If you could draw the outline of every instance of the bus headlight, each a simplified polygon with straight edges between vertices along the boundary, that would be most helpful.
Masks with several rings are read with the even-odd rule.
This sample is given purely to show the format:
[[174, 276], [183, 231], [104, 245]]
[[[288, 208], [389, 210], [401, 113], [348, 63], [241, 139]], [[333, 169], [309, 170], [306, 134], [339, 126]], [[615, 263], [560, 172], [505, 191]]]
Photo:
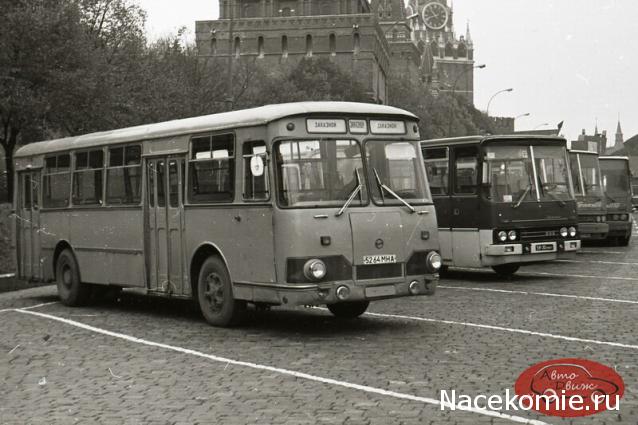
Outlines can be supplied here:
[[566, 238], [569, 234], [568, 229], [566, 227], [562, 227], [560, 230], [560, 233], [561, 237]]
[[601, 216], [597, 216], [595, 217], [596, 221], [596, 222], [600, 223], [602, 220]]
[[516, 240], [518, 236], [516, 231], [513, 230], [508, 232], [508, 238], [510, 241], [514, 241]]
[[601, 216], [600, 218], [603, 223], [607, 221], [606, 218], [606, 216]]
[[506, 242], [507, 240], [508, 235], [507, 234], [505, 231], [500, 231], [498, 234], [498, 239], [502, 242]]
[[621, 215], [615, 214], [614, 214], [612, 218], [613, 221], [619, 221], [621, 219], [620, 216]]
[[318, 281], [322, 279], [326, 276], [327, 270], [325, 263], [323, 261], [316, 259], [311, 259], [306, 262], [304, 266], [304, 274], [307, 279], [311, 280]]
[[577, 229], [573, 226], [569, 228], [569, 236], [571, 237], [575, 237], [577, 233]]
[[629, 217], [627, 214], [622, 214], [620, 220], [623, 221], [628, 221]]
[[427, 255], [426, 260], [426, 266], [428, 270], [432, 273], [436, 273], [437, 272], [441, 269], [442, 263], [442, 257], [436, 252], [431, 252]]

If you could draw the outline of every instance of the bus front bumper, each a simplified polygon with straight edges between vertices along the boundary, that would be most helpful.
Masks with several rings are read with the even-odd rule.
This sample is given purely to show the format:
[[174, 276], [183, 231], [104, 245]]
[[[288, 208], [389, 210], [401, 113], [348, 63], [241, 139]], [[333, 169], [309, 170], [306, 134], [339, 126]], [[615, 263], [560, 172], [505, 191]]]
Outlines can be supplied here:
[[[373, 282], [369, 281], [343, 281], [312, 284], [269, 284], [235, 283], [235, 298], [253, 302], [292, 306], [305, 305], [321, 305], [357, 301], [389, 299], [410, 296], [434, 295], [439, 281], [438, 275], [430, 274], [423, 276], [411, 276], [400, 281]], [[341, 291], [342, 297], [337, 296], [338, 289], [343, 287], [348, 289]], [[343, 298], [343, 293], [347, 293], [347, 297]]]
[[567, 254], [575, 254], [581, 247], [581, 240], [566, 240], [564, 241], [555, 241], [543, 242], [490, 245], [486, 246], [485, 255], [482, 261], [488, 266], [512, 263], [528, 263], [553, 260], [559, 257], [563, 257]]
[[626, 237], [631, 235], [632, 231], [632, 225], [633, 225], [632, 221], [608, 221], [607, 223], [609, 227], [608, 237]]
[[606, 223], [591, 223], [587, 222], [578, 224], [578, 229], [582, 240], [602, 240], [606, 238], [609, 231], [609, 225]]

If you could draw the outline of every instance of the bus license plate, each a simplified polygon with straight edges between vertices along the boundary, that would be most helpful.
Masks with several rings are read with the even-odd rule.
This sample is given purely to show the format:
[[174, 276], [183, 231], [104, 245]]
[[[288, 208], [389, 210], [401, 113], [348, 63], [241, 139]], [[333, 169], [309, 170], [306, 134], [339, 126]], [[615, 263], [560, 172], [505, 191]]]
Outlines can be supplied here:
[[555, 252], [556, 250], [556, 244], [552, 243], [547, 243], [545, 244], [534, 244], [533, 247], [532, 251], [535, 253]]
[[392, 264], [397, 263], [396, 255], [372, 255], [370, 256], [363, 256], [363, 265]]
[[396, 289], [394, 285], [390, 286], [385, 286], [369, 287], [365, 288], [365, 294], [366, 298], [373, 298], [393, 296], [396, 295]]

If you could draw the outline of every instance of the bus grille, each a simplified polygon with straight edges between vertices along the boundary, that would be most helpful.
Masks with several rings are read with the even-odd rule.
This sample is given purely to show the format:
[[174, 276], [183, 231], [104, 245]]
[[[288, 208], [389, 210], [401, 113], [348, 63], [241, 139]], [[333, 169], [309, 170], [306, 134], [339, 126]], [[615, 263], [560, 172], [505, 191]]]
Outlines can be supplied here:
[[395, 278], [403, 276], [403, 267], [401, 263], [395, 264], [387, 264], [373, 265], [357, 266], [357, 280], [377, 279], [384, 278]]
[[559, 229], [555, 229], [524, 229], [520, 231], [521, 241], [534, 241], [552, 239], [559, 237]]

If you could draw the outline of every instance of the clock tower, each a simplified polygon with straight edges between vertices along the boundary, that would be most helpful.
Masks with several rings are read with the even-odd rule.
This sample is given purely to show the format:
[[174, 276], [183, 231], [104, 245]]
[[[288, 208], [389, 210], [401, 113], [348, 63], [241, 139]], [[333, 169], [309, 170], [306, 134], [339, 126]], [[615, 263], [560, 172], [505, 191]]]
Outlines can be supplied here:
[[465, 97], [469, 103], [473, 103], [474, 93], [474, 48], [468, 23], [465, 35], [457, 36], [454, 26], [454, 12], [452, 4], [448, 4], [448, 0], [410, 0], [407, 7], [406, 14], [417, 16], [411, 21], [415, 41], [422, 46], [422, 74], [435, 92], [452, 94]]

